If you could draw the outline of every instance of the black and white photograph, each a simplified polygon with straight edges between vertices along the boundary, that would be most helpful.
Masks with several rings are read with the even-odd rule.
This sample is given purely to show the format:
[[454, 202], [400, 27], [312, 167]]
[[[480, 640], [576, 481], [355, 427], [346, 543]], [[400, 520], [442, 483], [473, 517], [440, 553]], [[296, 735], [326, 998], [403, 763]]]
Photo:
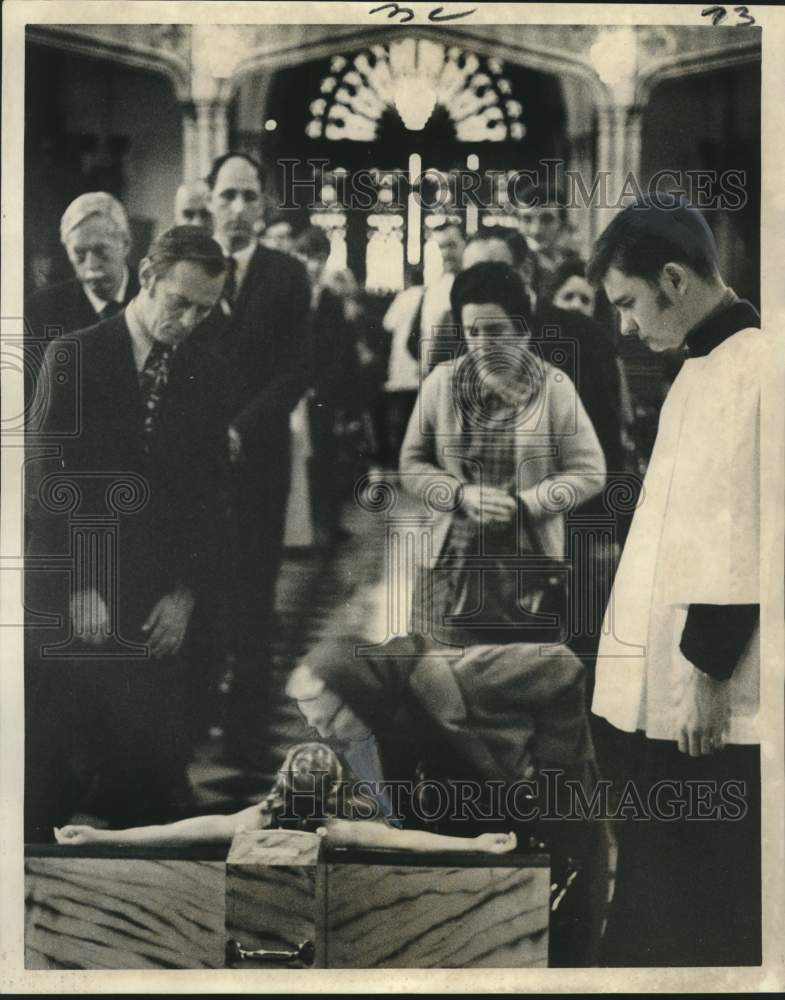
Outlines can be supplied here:
[[785, 11], [775, 6], [442, 3], [8, 2], [3, 6], [2, 543], [2, 984], [11, 992], [761, 992], [785, 988], [785, 343], [782, 65]]

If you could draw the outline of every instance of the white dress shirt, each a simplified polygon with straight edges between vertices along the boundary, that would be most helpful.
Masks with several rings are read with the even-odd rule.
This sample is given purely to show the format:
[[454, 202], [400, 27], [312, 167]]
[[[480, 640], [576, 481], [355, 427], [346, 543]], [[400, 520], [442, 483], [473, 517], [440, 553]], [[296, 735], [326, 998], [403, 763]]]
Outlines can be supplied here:
[[125, 266], [122, 279], [117, 291], [111, 300], [105, 300], [100, 298], [84, 283], [82, 287], [96, 314], [100, 317], [108, 301], [114, 301], [123, 306], [129, 279], [129, 271]]
[[[234, 301], [236, 302], [238, 296], [252, 257], [256, 249], [257, 244], [253, 241], [241, 250], [233, 251], [228, 251], [224, 245], [219, 242], [222, 247], [225, 257], [231, 257], [235, 262], [235, 288]], [[220, 301], [225, 312], [231, 309], [224, 298]]]
[[136, 312], [136, 300], [133, 300], [125, 309], [124, 317], [130, 334], [135, 365], [137, 373], [141, 373], [154, 342], [153, 338], [143, 326]]

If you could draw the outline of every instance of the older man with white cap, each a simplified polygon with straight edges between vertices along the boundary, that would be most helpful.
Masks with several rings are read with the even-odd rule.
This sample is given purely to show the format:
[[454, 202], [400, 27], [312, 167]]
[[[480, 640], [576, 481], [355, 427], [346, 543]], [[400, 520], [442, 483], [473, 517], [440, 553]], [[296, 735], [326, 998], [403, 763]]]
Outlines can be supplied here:
[[[138, 293], [138, 282], [126, 264], [131, 244], [128, 220], [125, 210], [118, 200], [106, 192], [90, 192], [81, 195], [70, 203], [63, 214], [60, 225], [61, 241], [75, 273], [75, 278], [42, 289], [31, 296], [25, 305], [25, 317], [28, 328], [28, 376], [31, 380], [39, 366], [48, 341], [56, 336], [88, 327], [119, 312]], [[27, 387], [32, 390], [32, 380]]]

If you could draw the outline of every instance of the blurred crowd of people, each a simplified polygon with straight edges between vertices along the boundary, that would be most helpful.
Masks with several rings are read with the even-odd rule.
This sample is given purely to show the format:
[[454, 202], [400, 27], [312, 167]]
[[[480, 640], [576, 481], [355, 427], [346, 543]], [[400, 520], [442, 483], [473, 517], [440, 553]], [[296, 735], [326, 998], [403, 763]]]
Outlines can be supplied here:
[[[328, 268], [332, 245], [327, 231], [298, 215], [264, 212], [263, 170], [251, 156], [231, 153], [217, 159], [207, 178], [181, 184], [174, 201], [173, 245], [186, 247], [184, 263], [199, 263], [218, 247], [225, 270], [220, 294], [205, 314], [177, 307], [184, 295], [164, 302], [162, 323], [215, 364], [214, 384], [222, 387], [226, 451], [216, 456], [215, 502], [204, 503], [216, 522], [203, 530], [218, 549], [206, 596], [188, 588], [177, 645], [186, 647], [195, 683], [183, 704], [183, 734], [168, 783], [187, 801], [183, 765], [212, 708], [217, 684], [229, 692], [222, 720], [226, 757], [258, 769], [270, 753], [263, 722], [270, 702], [271, 650], [276, 628], [275, 592], [284, 544], [328, 549], [349, 537], [340, 515], [360, 474], [376, 469], [409, 471], [422, 466], [422, 414], [411, 418], [424, 376], [467, 346], [454, 332], [463, 317], [454, 295], [467, 273], [476, 275], [467, 305], [507, 304], [526, 326], [524, 342], [577, 387], [577, 403], [567, 392], [557, 410], [577, 413], [578, 497], [584, 511], [600, 510], [606, 471], [623, 471], [633, 416], [607, 313], [595, 319], [598, 295], [585, 278], [585, 263], [573, 249], [563, 206], [549, 204], [544, 191], [533, 190], [516, 226], [487, 225], [467, 236], [458, 217], [443, 216], [429, 231], [441, 259], [441, 275], [425, 286], [421, 270], [398, 295], [383, 297], [365, 293], [350, 270]], [[49, 442], [65, 432], [64, 415], [52, 404], [61, 383], [51, 341], [111, 320], [132, 329], [138, 299], [154, 292], [160, 276], [152, 271], [147, 289], [132, 266], [131, 230], [123, 204], [106, 192], [88, 192], [71, 201], [61, 216], [60, 239], [73, 271], [71, 279], [39, 288], [27, 300], [26, 394], [38, 422], [29, 429]], [[99, 453], [85, 424], [78, 436], [84, 451], [70, 468], [121, 471], [135, 466], [127, 454]], [[32, 507], [27, 529], [32, 552], [45, 558], [59, 543], [39, 526], [52, 518], [30, 491]], [[136, 350], [139, 385], [152, 384], [152, 406], [168, 391], [174, 357], [157, 369]], [[563, 515], [555, 532], [535, 533], [530, 543], [553, 558], [564, 558], [566, 541]], [[60, 683], [48, 694], [47, 671], [30, 667], [39, 706], [51, 699], [53, 714], [59, 713]], [[112, 626], [84, 601], [81, 639]], [[458, 614], [472, 602], [469, 591], [457, 599], [450, 587], [441, 589], [441, 611]], [[590, 663], [602, 608], [582, 627], [583, 653]], [[43, 458], [27, 478], [37, 487], [54, 468], [65, 474], [69, 462], [49, 466]], [[534, 487], [558, 466], [537, 460], [526, 471]], [[467, 554], [478, 538], [458, 540], [460, 519], [451, 528], [451, 545]], [[45, 733], [36, 746], [59, 747], [47, 726], [34, 724], [29, 731]], [[507, 489], [512, 458], [507, 455], [493, 487]], [[30, 664], [44, 662], [37, 647], [47, 635], [33, 629]], [[146, 734], [151, 770], [163, 750]], [[82, 365], [91, 352], [90, 339], [67, 364]], [[69, 384], [89, 377], [88, 369], [67, 372]], [[75, 700], [81, 709], [101, 702], [90, 694]], [[208, 241], [195, 252], [188, 231]], [[64, 764], [70, 754], [46, 751]], [[88, 413], [83, 399], [78, 417], [84, 424]], [[139, 715], [132, 697], [125, 715]], [[165, 486], [172, 500], [178, 493], [170, 481]], [[155, 259], [156, 239], [144, 260]], [[600, 556], [613, 561], [613, 546]], [[184, 581], [172, 580], [172, 595]], [[86, 722], [77, 729], [102, 728]]]
[[[36, 290], [26, 304], [25, 388], [28, 399], [26, 629], [26, 836], [45, 841], [80, 808], [119, 828], [167, 821], [192, 808], [186, 767], [211, 715], [218, 683], [227, 686], [223, 754], [241, 767], [270, 771], [277, 582], [285, 544], [305, 543], [327, 550], [348, 538], [340, 517], [359, 475], [374, 468], [401, 474], [397, 482], [432, 514], [431, 542], [419, 555], [409, 637], [388, 648], [389, 664], [354, 655], [362, 636], [311, 655], [290, 677], [290, 693], [321, 737], [338, 737], [355, 774], [370, 781], [418, 773], [414, 732], [441, 778], [528, 778], [553, 750], [589, 795], [597, 775], [587, 711], [596, 676], [594, 736], [603, 732], [599, 719], [639, 738], [619, 755], [644, 754], [640, 780], [670, 775], [673, 754], [708, 758], [728, 740], [738, 744], [704, 773], [746, 778], [751, 818], [712, 834], [730, 857], [750, 932], [738, 949], [743, 962], [756, 955], [754, 870], [738, 861], [754, 837], [757, 754], [752, 726], [758, 613], [756, 455], [758, 316], [721, 278], [713, 236], [699, 213], [675, 203], [634, 206], [612, 222], [586, 262], [575, 250], [564, 207], [550, 191], [533, 189], [514, 220], [465, 233], [461, 220], [445, 215], [430, 230], [443, 266], [436, 281], [415, 280], [388, 301], [365, 294], [350, 270], [330, 270], [331, 242], [325, 229], [281, 215], [263, 217], [263, 169], [249, 154], [230, 152], [216, 159], [207, 177], [177, 190], [173, 225], [157, 235], [134, 272], [128, 216], [118, 200], [105, 192], [82, 193], [62, 212], [60, 234], [74, 277]], [[667, 961], [697, 923], [711, 920], [711, 905], [681, 906], [678, 935], [662, 935], [662, 898], [634, 956], [624, 931], [642, 896], [682, 890], [702, 856], [699, 840], [682, 824], [685, 848], [678, 865], [663, 864], [664, 823], [622, 837], [616, 912], [605, 941], [608, 964], [648, 964], [654, 938]], [[593, 963], [605, 903], [607, 846], [601, 823], [558, 827], [550, 844], [563, 891], [584, 872], [554, 925], [556, 964]], [[685, 349], [688, 357], [664, 412], [645, 510], [637, 513], [636, 411], [613, 331], [610, 303], [622, 325], [658, 351]], [[616, 606], [642, 653], [636, 660], [604, 616], [628, 530]], [[732, 946], [714, 924], [702, 954], [711, 965]], [[736, 443], [706, 460], [706, 429]], [[657, 877], [643, 889], [637, 867], [644, 856]], [[732, 518], [715, 500], [734, 481]], [[445, 664], [436, 654], [466, 646], [470, 652]], [[397, 822], [383, 796], [377, 799], [388, 822]], [[519, 756], [523, 738], [532, 743], [531, 759]], [[728, 406], [737, 423], [723, 427]]]

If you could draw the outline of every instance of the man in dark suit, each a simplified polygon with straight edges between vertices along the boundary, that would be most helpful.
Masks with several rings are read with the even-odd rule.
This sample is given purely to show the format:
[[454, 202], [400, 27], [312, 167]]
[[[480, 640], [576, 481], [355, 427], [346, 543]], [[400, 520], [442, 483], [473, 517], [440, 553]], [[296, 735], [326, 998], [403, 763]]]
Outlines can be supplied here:
[[140, 266], [141, 291], [120, 315], [49, 344], [39, 378], [28, 441], [28, 498], [26, 698], [27, 720], [26, 828], [30, 839], [50, 839], [52, 823], [66, 822], [91, 785], [93, 809], [114, 824], [160, 821], [171, 811], [173, 791], [185, 778], [188, 749], [185, 706], [192, 677], [182, 654], [195, 605], [209, 601], [221, 517], [218, 487], [227, 455], [222, 365], [187, 340], [217, 302], [224, 284], [225, 266], [220, 247], [200, 228], [176, 227], [159, 236]]
[[46, 287], [31, 295], [24, 306], [27, 326], [27, 345], [26, 388], [29, 399], [47, 343], [57, 336], [86, 328], [121, 311], [136, 294], [139, 288], [136, 276], [128, 272], [127, 259], [131, 245], [129, 226], [125, 210], [119, 201], [106, 192], [91, 192], [81, 195], [69, 204], [61, 219], [60, 238], [76, 276], [72, 279]]
[[215, 236], [229, 261], [225, 295], [203, 327], [205, 340], [227, 361], [230, 386], [231, 412], [229, 431], [236, 479], [234, 495], [237, 545], [232, 560], [231, 635], [235, 664], [226, 735], [228, 755], [258, 764], [265, 747], [260, 735], [269, 700], [270, 642], [274, 619], [275, 586], [280, 564], [290, 477], [290, 446], [289, 415], [308, 385], [310, 287], [304, 266], [292, 256], [259, 245], [254, 231], [262, 209], [262, 177], [260, 165], [244, 154], [229, 153], [216, 160], [208, 176]]

